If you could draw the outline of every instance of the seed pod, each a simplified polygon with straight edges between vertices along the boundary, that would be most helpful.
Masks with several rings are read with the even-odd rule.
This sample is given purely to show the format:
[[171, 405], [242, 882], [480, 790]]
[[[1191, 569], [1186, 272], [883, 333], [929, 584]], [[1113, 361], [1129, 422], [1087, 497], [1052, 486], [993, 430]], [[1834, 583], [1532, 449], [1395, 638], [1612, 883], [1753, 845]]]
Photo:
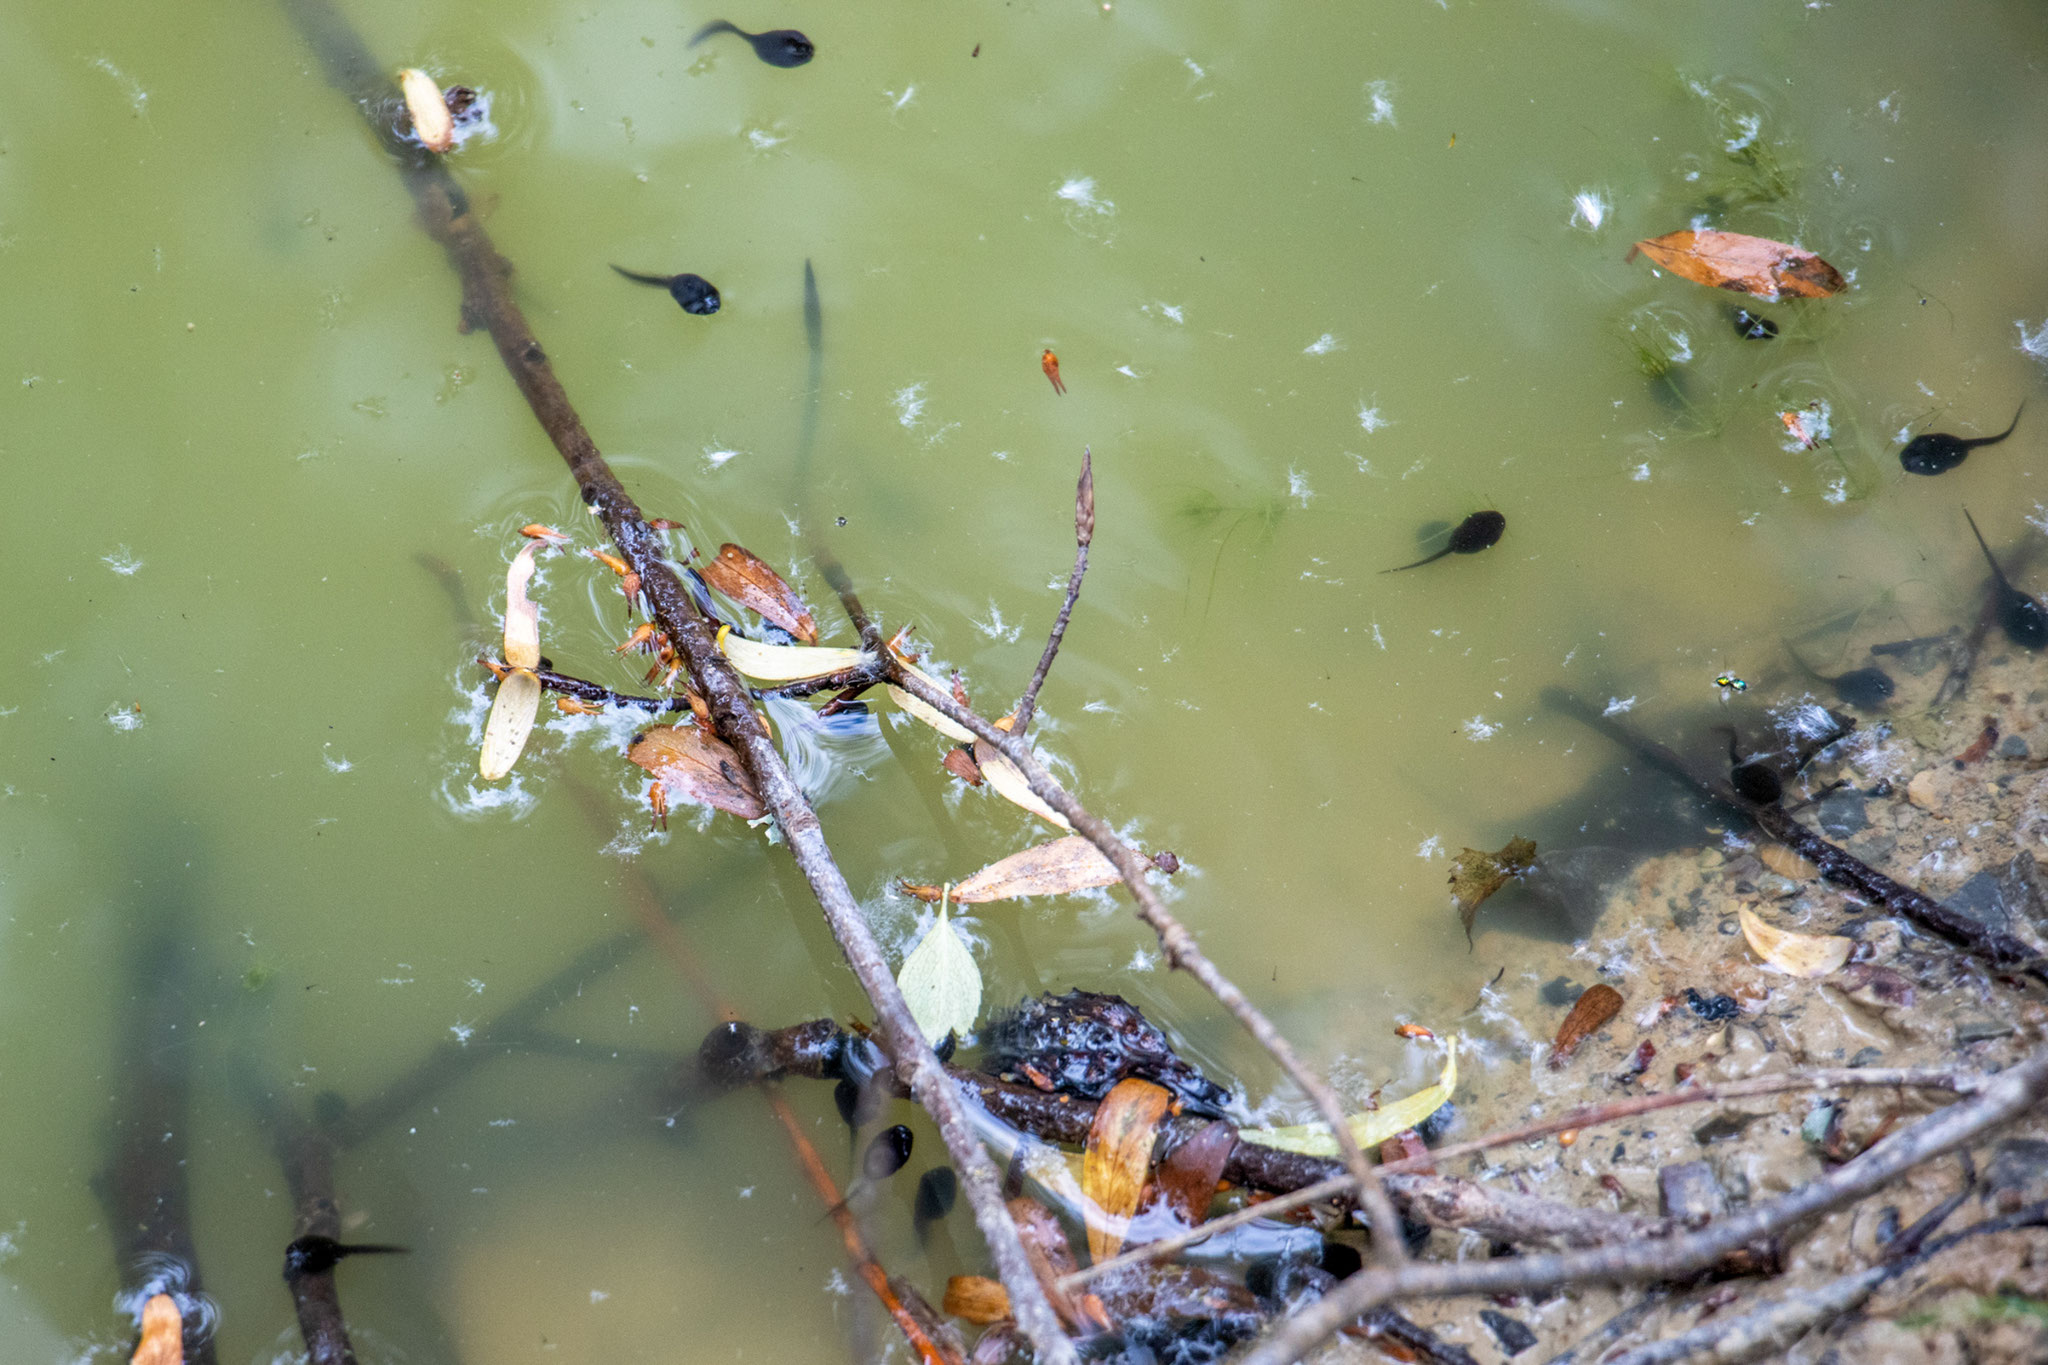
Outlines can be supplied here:
[[452, 147], [454, 138], [454, 121], [439, 86], [430, 75], [417, 68], [406, 68], [399, 73], [402, 91], [416, 136], [427, 150], [443, 154]]
[[1604, 984], [1596, 984], [1582, 993], [1558, 1031], [1550, 1066], [1557, 1069], [1567, 1062], [1585, 1038], [1601, 1029], [1616, 1016], [1622, 1006], [1622, 997], [1615, 989]]

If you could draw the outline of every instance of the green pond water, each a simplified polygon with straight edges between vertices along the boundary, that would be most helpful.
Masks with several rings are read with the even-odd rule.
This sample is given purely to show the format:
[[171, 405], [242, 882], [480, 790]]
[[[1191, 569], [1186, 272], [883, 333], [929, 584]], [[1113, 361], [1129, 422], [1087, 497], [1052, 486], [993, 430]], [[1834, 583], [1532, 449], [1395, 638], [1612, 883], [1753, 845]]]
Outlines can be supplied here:
[[[568, 391], [635, 496], [709, 547], [735, 539], [788, 572], [841, 645], [853, 641], [810, 557], [813, 535], [992, 712], [1016, 697], [1060, 599], [1081, 450], [1093, 448], [1099, 509], [1093, 568], [1034, 733], [1079, 795], [1144, 846], [1185, 860], [1169, 894], [1212, 956], [1356, 1094], [1417, 1083], [1437, 1062], [1390, 1033], [1397, 1015], [1450, 1025], [1531, 933], [1563, 932], [1524, 905], [1489, 908], [1470, 951], [1444, 894], [1448, 854], [1512, 837], [1650, 847], [1613, 749], [1542, 705], [1560, 685], [1703, 753], [1722, 714], [1748, 725], [1807, 686], [1778, 639], [1837, 672], [1875, 641], [1940, 632], [1972, 611], [1983, 568], [1960, 508], [2001, 548], [2036, 540], [2043, 411], [1942, 479], [1900, 473], [1904, 428], [1996, 433], [2039, 385], [2048, 319], [2048, 23], [2038, 5], [1552, 3], [757, 5], [722, 17], [810, 33], [818, 59], [780, 71], [728, 36], [691, 50], [702, 4], [360, 1], [344, 7], [378, 58], [485, 91], [492, 127], [453, 155]], [[651, 838], [624, 721], [545, 719], [511, 783], [481, 784], [474, 750], [518, 526], [551, 521], [592, 547], [600, 534], [483, 336], [458, 331], [458, 289], [384, 154], [277, 5], [0, 7], [0, 460], [7, 505], [0, 767], [0, 1357], [125, 1361], [134, 1307], [94, 1185], [123, 1096], [168, 1062], [189, 1073], [192, 1213], [224, 1361], [288, 1360], [300, 1347], [277, 1269], [293, 1211], [248, 1090], [362, 1103], [634, 919], [633, 888], [652, 885], [718, 990], [764, 1025], [865, 1010], [800, 879], [761, 833], [685, 810]], [[563, 996], [545, 1054], [491, 1055], [342, 1156], [336, 1178], [352, 1236], [415, 1249], [343, 1267], [342, 1296], [366, 1361], [669, 1360], [900, 1358], [757, 1097], [690, 1106], [652, 1082], [648, 1063], [690, 1055], [715, 1016], [662, 955], [643, 950]], [[802, 769], [848, 877], [892, 954], [921, 927], [893, 881], [957, 878], [1048, 831], [939, 771], [943, 742], [885, 707], [880, 727], [803, 746]], [[1120, 892], [968, 916], [990, 1003], [1075, 984], [1130, 996], [1265, 1116], [1303, 1111], [1218, 1008], [1166, 972]], [[1631, 242], [1698, 222], [1803, 244], [1853, 278], [1836, 300], [1766, 306], [1777, 340], [1738, 339], [1725, 296], [1625, 260]], [[637, 687], [611, 573], [558, 555], [537, 581], [545, 650], [565, 671]], [[871, 1208], [883, 1259], [929, 1291], [983, 1261], [963, 1212], [925, 1249], [909, 1233], [910, 1184], [940, 1149], [908, 1107], [918, 1154]], [[174, 935], [141, 969], [192, 982], [180, 1025], [139, 1040], [119, 1028], [152, 927]], [[823, 383], [810, 476], [795, 484], [806, 397], [805, 259], [824, 305]], [[1508, 517], [1496, 548], [1385, 578], [1481, 507]], [[693, 318], [607, 264], [711, 278], [724, 311]], [[788, 1092], [842, 1176], [851, 1162], [826, 1086]], [[1792, 451], [1778, 413], [1824, 404], [1829, 440]], [[1753, 683], [1731, 712], [1714, 711], [1721, 671]], [[1059, 352], [1065, 398], [1039, 372], [1044, 347]]]

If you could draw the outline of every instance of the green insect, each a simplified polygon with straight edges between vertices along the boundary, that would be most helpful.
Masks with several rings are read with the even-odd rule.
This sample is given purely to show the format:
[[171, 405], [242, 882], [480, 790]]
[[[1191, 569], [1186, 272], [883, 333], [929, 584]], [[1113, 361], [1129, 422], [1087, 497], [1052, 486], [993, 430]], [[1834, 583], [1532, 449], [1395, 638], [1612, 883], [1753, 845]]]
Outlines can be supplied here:
[[1715, 685], [1727, 692], [1745, 692], [1749, 685], [1746, 680], [1732, 674], [1723, 673], [1715, 678]]

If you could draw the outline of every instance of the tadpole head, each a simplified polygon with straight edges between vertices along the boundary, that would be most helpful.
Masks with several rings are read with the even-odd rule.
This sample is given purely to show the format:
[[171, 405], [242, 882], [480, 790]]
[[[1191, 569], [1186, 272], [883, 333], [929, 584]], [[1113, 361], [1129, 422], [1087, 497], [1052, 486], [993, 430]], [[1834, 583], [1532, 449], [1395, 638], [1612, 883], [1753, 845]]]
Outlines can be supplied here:
[[702, 277], [693, 273], [683, 273], [675, 276], [669, 281], [668, 290], [685, 312], [698, 316], [708, 316], [718, 312], [723, 301], [717, 288]]

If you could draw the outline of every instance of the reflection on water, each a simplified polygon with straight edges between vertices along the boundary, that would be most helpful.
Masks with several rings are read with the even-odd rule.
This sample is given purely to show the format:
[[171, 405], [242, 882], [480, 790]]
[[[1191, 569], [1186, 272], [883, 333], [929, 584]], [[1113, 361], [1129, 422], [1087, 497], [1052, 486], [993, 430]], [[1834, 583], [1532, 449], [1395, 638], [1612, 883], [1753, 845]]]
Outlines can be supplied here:
[[[2048, 332], [2036, 7], [1633, 10], [1577, 3], [1355, 10], [1150, 3], [747, 17], [803, 27], [818, 56], [795, 70], [687, 39], [716, 15], [643, 0], [579, 11], [547, 0], [430, 6], [348, 3], [378, 61], [483, 91], [492, 123], [453, 158], [577, 407], [649, 513], [686, 522], [691, 543], [739, 542], [789, 574], [834, 643], [847, 643], [815, 547], [839, 559], [887, 630], [914, 624], [931, 667], [998, 713], [1021, 691], [1060, 599], [1079, 451], [1093, 449], [1099, 507], [1093, 567], [1034, 732], [1060, 775], [1140, 844], [1184, 859], [1165, 891], [1219, 963], [1362, 1092], [1405, 1064], [1389, 1029], [1329, 1037], [1322, 1023], [1474, 998], [1527, 934], [1568, 934], [1632, 853], [1700, 840], [1710, 814], [1541, 701], [1558, 685], [1725, 770], [1724, 722], [1758, 745], [1784, 710], [1837, 675], [1896, 656], [1899, 694], [1862, 726], [1909, 726], [1943, 676], [1940, 657], [1867, 651], [1968, 625], [1985, 569], [1958, 509], [1969, 504], [2019, 587], [2038, 593], [2039, 437], [2028, 425], [1936, 479], [1906, 475], [1898, 449], [1921, 431], [1994, 434], [2039, 382]], [[683, 812], [656, 835], [621, 751], [644, 717], [546, 715], [510, 783], [473, 775], [509, 544], [529, 520], [596, 534], [355, 112], [323, 84], [279, 11], [254, 1], [207, 15], [17, 6], [0, 20], [16, 102], [0, 133], [10, 492], [11, 651], [0, 694], [0, 1036], [15, 1104], [0, 1115], [7, 1356], [117, 1355], [105, 1222], [86, 1185], [133, 1062], [114, 1033], [127, 907], [207, 847], [182, 942], [219, 1005], [190, 1043], [192, 1196], [225, 1357], [275, 1353], [290, 1324], [275, 1265], [291, 1223], [264, 1134], [228, 1099], [231, 1034], [297, 1099], [370, 1096], [513, 1001], [658, 901], [721, 994], [762, 1024], [864, 1010], [801, 881], [761, 831]], [[836, 1350], [856, 1308], [783, 1145], [747, 1098], [682, 1108], [637, 1086], [615, 1058], [688, 1053], [716, 1015], [664, 948], [555, 999], [548, 1050], [501, 1055], [423, 1098], [338, 1170], [350, 1237], [415, 1246], [407, 1272], [349, 1265], [343, 1295], [373, 1358], [665, 1359], [676, 1343], [807, 1360]], [[777, 704], [777, 735], [885, 940], [900, 951], [918, 924], [893, 882], [958, 877], [1044, 835], [1026, 816], [945, 776], [945, 743], [877, 698], [830, 721]], [[992, 1001], [1075, 986], [1124, 994], [1254, 1106], [1289, 1107], [1269, 1068], [1108, 895], [978, 909], [971, 930]], [[1630, 242], [1699, 223], [1800, 243], [1854, 280], [1835, 300], [1752, 305], [1778, 332], [1744, 337], [1725, 297], [1625, 260]], [[535, 591], [556, 665], [625, 692], [643, 687], [609, 571], [560, 557]], [[1444, 891], [1449, 854], [1535, 837], [1550, 881], [1503, 892], [1469, 952]], [[976, 1258], [971, 1233], [917, 1243], [906, 1184], [875, 1203], [875, 1236], [890, 1268], [929, 1286]], [[724, 301], [704, 318], [611, 274], [610, 263], [703, 273]], [[1499, 545], [1390, 577], [1464, 515], [1502, 510]], [[723, 1307], [781, 1285], [770, 1324]], [[1751, 681], [1724, 709], [1716, 675]]]

